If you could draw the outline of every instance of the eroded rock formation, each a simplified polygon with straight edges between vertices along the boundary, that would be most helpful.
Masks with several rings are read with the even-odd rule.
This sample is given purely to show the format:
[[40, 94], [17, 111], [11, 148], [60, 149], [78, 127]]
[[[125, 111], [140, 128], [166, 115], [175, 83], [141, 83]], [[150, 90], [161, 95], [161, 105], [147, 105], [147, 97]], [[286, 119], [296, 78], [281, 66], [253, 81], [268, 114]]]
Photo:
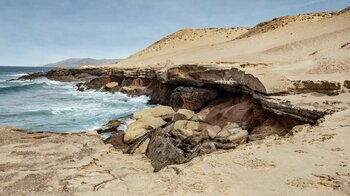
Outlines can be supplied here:
[[[230, 149], [247, 142], [262, 139], [271, 135], [285, 136], [294, 126], [307, 123], [313, 124], [328, 112], [297, 107], [291, 103], [271, 99], [269, 95], [270, 91], [255, 77], [235, 68], [221, 69], [203, 66], [189, 65], [185, 65], [166, 69], [127, 69], [123, 70], [109, 69], [57, 69], [46, 73], [34, 74], [20, 78], [23, 79], [33, 79], [37, 77], [46, 77], [50, 79], [62, 81], [79, 81], [77, 88], [82, 91], [88, 89], [105, 90], [114, 93], [118, 91], [134, 96], [147, 95], [151, 98], [149, 103], [166, 105], [134, 112], [133, 117], [136, 121], [130, 124], [125, 132], [118, 131], [119, 122], [111, 122], [108, 127], [97, 132], [112, 132], [112, 136], [105, 141], [129, 154], [142, 153], [151, 159], [152, 165], [156, 172], [168, 165], [188, 162], [195, 157], [221, 149]], [[340, 84], [326, 83], [302, 82], [298, 81], [294, 84], [294, 88], [290, 93], [298, 93], [306, 90], [318, 92], [330, 92], [335, 93], [341, 89]]]

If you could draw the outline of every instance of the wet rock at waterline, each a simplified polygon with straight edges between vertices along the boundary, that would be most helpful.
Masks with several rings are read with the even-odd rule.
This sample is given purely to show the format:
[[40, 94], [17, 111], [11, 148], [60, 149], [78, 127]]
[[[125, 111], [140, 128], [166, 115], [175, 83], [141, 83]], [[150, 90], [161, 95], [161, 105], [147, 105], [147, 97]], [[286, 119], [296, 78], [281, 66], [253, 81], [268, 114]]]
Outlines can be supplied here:
[[111, 120], [106, 123], [106, 126], [109, 127], [117, 127], [121, 125], [121, 121], [117, 119], [113, 119], [115, 120]]
[[105, 127], [101, 128], [96, 130], [99, 134], [111, 132], [119, 132], [118, 126], [119, 127], [121, 125], [121, 121], [117, 119], [112, 120], [108, 121], [105, 125]]
[[106, 89], [104, 90], [106, 90], [113, 93], [117, 92], [119, 89], [119, 87], [118, 82], [110, 82], [106, 84], [104, 88]]

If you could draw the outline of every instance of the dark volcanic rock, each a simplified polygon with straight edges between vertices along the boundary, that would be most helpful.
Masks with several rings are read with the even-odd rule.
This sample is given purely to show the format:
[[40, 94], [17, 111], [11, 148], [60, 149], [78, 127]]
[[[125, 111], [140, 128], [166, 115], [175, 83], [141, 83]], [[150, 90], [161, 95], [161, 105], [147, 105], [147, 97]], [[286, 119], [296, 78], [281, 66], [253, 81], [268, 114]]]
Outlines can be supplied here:
[[33, 73], [22, 76], [17, 79], [10, 79], [13, 80], [31, 80], [36, 79], [42, 77], [46, 77], [46, 73], [44, 72], [35, 72], [37, 73]]
[[43, 72], [33, 73], [19, 77], [18, 79], [21, 80], [31, 80], [42, 77], [45, 77], [49, 79], [64, 82], [84, 81], [88, 81], [101, 76], [108, 73], [108, 70], [100, 68], [79, 69], [68, 69], [59, 67], [54, 69], [47, 72]]
[[207, 103], [207, 102], [216, 98], [218, 94], [218, 90], [209, 88], [193, 87], [185, 87], [181, 86], [176, 88], [175, 88], [170, 98], [169, 105], [175, 108], [182, 108], [191, 110], [195, 110], [200, 108]]
[[109, 76], [108, 75], [104, 75], [104, 76], [99, 77], [85, 83], [84, 85], [89, 89], [94, 89], [98, 90], [105, 86], [107, 83], [111, 82], [111, 80]]
[[350, 89], [350, 80], [345, 80], [344, 83], [344, 87], [348, 89]]
[[153, 82], [149, 87], [151, 90], [152, 88], [152, 93], [150, 93], [150, 103], [155, 104], [168, 105], [169, 101], [174, 89], [175, 89], [175, 86], [171, 85], [166, 85], [161, 83], [157, 81]]
[[[211, 139], [206, 129], [200, 130], [193, 130], [194, 133], [190, 136], [184, 137], [178, 134], [174, 133], [175, 127], [173, 123], [164, 128], [159, 128], [151, 132], [150, 136], [150, 140], [147, 151], [146, 156], [150, 159], [155, 171], [159, 171], [164, 167], [168, 165], [185, 163], [196, 157], [201, 155], [208, 154], [218, 149], [228, 149], [236, 147], [242, 139], [232, 142], [228, 142], [222, 143], [219, 141], [215, 141]], [[145, 140], [146, 138], [141, 139]]]
[[184, 156], [181, 150], [173, 145], [169, 137], [168, 136], [169, 127], [166, 128], [162, 129], [157, 129], [157, 131], [153, 132], [150, 139], [150, 144], [149, 142], [147, 153], [146, 152], [147, 157], [151, 159], [151, 164], [153, 167], [155, 172], [159, 171], [163, 168], [168, 165], [175, 164], [179, 164], [184, 163], [188, 161]]

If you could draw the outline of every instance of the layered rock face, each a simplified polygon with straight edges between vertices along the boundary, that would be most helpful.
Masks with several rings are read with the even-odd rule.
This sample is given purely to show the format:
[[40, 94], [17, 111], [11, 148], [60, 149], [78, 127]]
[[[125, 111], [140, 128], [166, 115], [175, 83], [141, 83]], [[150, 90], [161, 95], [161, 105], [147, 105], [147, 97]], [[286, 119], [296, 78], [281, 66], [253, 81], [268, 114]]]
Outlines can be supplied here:
[[[165, 105], [134, 112], [133, 117], [136, 121], [130, 124], [125, 132], [118, 131], [119, 122], [110, 121], [108, 128], [98, 132], [112, 132], [112, 136], [105, 141], [127, 153], [145, 154], [150, 159], [155, 171], [159, 171], [167, 165], [185, 163], [198, 156], [222, 149], [231, 149], [245, 143], [266, 138], [272, 135], [285, 136], [294, 126], [307, 123], [314, 124], [320, 118], [331, 111], [298, 107], [292, 103], [270, 98], [274, 93], [263, 85], [257, 77], [234, 68], [226, 69], [194, 65], [184, 65], [166, 69], [82, 69], [57, 69], [44, 74], [37, 74], [23, 77], [23, 79], [42, 77], [62, 81], [81, 81], [77, 84], [78, 90], [94, 89], [99, 90], [104, 90], [114, 93], [119, 91], [134, 96], [147, 95], [151, 98], [149, 103]], [[295, 84], [294, 89], [289, 92], [293, 94], [304, 93], [301, 89], [305, 88], [311, 91], [320, 92], [324, 89], [338, 90], [331, 85], [321, 83], [317, 85], [306, 84], [302, 86]]]
[[[266, 110], [282, 115], [290, 116], [301, 121], [309, 122], [313, 124], [321, 117], [334, 111], [319, 109], [323, 107], [297, 107], [293, 104], [271, 97], [277, 95], [297, 95], [301, 93], [305, 93], [316, 92], [320, 93], [325, 92], [335, 94], [343, 92], [344, 88], [333, 88], [334, 85], [322, 82], [316, 85], [312, 85], [304, 81], [302, 86], [298, 80], [283, 91], [275, 91], [264, 86], [262, 82], [256, 77], [243, 71], [233, 68], [228, 69], [209, 66], [189, 65], [183, 65], [166, 69], [103, 69], [99, 68], [81, 69], [59, 69], [53, 70], [47, 73], [27, 75], [19, 79], [31, 79], [39, 77], [46, 77], [50, 79], [61, 81], [87, 81], [85, 82], [76, 84], [80, 90], [90, 89], [105, 90], [112, 92], [120, 91], [132, 95], [146, 95], [150, 96], [150, 103], [157, 104], [168, 105], [176, 109], [185, 108], [183, 109], [198, 110], [207, 105], [210, 101], [222, 98], [224, 93], [236, 93], [250, 95]], [[336, 84], [335, 87], [340, 86], [347, 87], [347, 80], [342, 84]]]

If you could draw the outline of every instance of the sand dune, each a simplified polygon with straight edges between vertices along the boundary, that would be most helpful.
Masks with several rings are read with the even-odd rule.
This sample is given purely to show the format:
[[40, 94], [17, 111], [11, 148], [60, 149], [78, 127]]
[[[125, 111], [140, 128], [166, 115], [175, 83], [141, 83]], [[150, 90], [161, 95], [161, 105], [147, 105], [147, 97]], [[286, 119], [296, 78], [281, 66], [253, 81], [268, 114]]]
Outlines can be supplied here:
[[181, 30], [160, 40], [149, 47], [135, 54], [116, 65], [110, 65], [114, 67], [163, 67], [176, 66], [181, 64], [218, 65], [222, 67], [236, 67], [259, 78], [271, 93], [277, 93], [286, 89], [296, 80], [329, 80], [342, 82], [348, 78], [350, 55], [349, 47], [350, 27], [350, 12], [348, 8], [338, 12], [329, 12], [282, 17], [258, 24], [256, 27], [249, 29], [245, 28], [233, 29], [213, 29]]
[[304, 59], [318, 59], [334, 55], [329, 53], [330, 51], [346, 59], [348, 52], [345, 48], [340, 49], [341, 46], [349, 42], [350, 15], [350, 11], [344, 11], [340, 14], [332, 13], [309, 14], [293, 16], [283, 17], [259, 24], [255, 27], [250, 29], [241, 28], [237, 29], [211, 29], [181, 30], [160, 40], [149, 47], [133, 55], [120, 63], [119, 66], [135, 66], [135, 67], [160, 64], [170, 60], [173, 64], [194, 63], [236, 62], [240, 63], [261, 61], [260, 63], [276, 64], [280, 62], [289, 62]]
[[186, 49], [199, 47], [200, 46], [207, 46], [213, 44], [224, 42], [234, 39], [241, 35], [245, 34], [249, 30], [246, 28], [209, 28], [205, 29], [183, 29], [176, 32], [156, 42], [150, 46], [143, 50], [131, 56], [130, 59], [134, 59], [151, 57], [155, 55], [159, 55], [168, 54]]

